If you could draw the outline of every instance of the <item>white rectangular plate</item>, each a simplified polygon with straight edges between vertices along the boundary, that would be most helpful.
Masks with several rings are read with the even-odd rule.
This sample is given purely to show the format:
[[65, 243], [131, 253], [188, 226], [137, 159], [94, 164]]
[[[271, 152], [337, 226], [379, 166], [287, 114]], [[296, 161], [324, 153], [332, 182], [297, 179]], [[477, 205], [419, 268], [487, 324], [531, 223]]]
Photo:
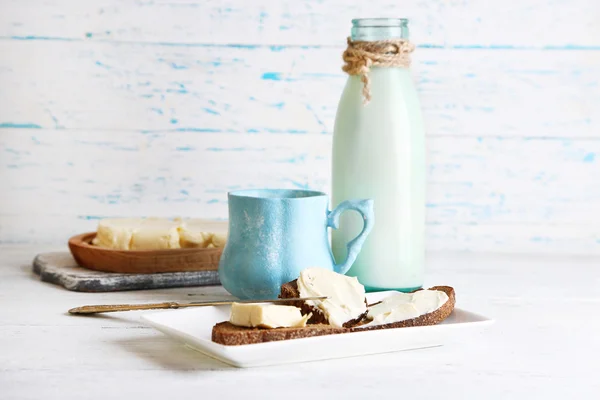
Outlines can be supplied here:
[[[237, 367], [251, 367], [340, 358], [415, 349], [438, 346], [456, 338], [464, 337], [466, 331], [480, 330], [494, 321], [477, 314], [457, 308], [442, 324], [432, 326], [401, 328], [369, 331], [254, 344], [238, 346], [225, 346], [211, 341], [212, 328], [215, 324], [229, 319], [230, 306], [209, 306], [151, 313], [141, 317], [143, 321], [160, 331], [184, 343], [194, 349], [209, 356]], [[378, 301], [396, 292], [387, 291], [367, 294], [367, 299], [370, 304]]]

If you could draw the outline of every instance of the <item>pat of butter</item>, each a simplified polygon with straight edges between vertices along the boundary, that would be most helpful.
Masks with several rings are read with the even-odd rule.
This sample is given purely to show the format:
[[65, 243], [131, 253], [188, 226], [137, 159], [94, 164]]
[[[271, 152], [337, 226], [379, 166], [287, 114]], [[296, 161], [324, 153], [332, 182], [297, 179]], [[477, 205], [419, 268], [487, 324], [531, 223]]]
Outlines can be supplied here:
[[368, 308], [368, 317], [373, 321], [369, 324], [385, 324], [402, 321], [415, 318], [432, 312], [443, 306], [449, 299], [447, 294], [443, 291], [431, 290], [422, 290], [412, 293], [403, 293], [399, 292], [382, 300], [381, 302]]
[[227, 234], [226, 232], [224, 233], [214, 233], [211, 239], [211, 243], [214, 247], [218, 248], [222, 248], [225, 246], [227, 238]]
[[246, 327], [278, 328], [283, 327], [304, 327], [311, 315], [302, 316], [299, 308], [291, 306], [253, 303], [232, 303], [231, 310], [230, 323], [234, 325]]
[[183, 220], [171, 220], [163, 218], [118, 218], [114, 219], [104, 219], [99, 222], [96, 237], [93, 241], [94, 245], [105, 248], [121, 250], [152, 250], [186, 248], [221, 248], [225, 246], [227, 231], [227, 223], [197, 219]]
[[223, 248], [225, 244], [227, 235], [227, 225], [222, 222], [204, 220], [202, 219], [192, 219], [182, 221], [179, 228], [180, 240], [180, 244], [182, 248], [198, 247], [203, 248]]
[[98, 226], [96, 238], [94, 239], [93, 244], [106, 248], [122, 250], [152, 250], [178, 248], [180, 247], [178, 229], [179, 223], [159, 218], [121, 218], [119, 219], [105, 219], [100, 221]]
[[365, 289], [356, 277], [349, 277], [324, 268], [308, 268], [301, 272], [297, 282], [300, 297], [316, 297], [327, 296], [329, 299], [321, 300], [312, 300], [306, 301], [306, 304], [320, 309], [327, 319], [330, 325], [341, 327], [347, 322], [354, 320], [360, 317], [367, 311], [367, 307], [365, 299]]

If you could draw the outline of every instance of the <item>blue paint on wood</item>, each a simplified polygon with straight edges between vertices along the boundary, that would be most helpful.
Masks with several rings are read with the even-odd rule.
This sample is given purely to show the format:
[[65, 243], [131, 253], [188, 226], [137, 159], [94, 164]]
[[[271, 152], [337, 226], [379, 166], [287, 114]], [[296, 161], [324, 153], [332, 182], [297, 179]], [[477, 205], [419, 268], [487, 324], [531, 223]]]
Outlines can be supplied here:
[[31, 123], [20, 123], [7, 122], [3, 123], [0, 123], [0, 128], [8, 128], [27, 129], [39, 129], [43, 128], [39, 125]]
[[[233, 151], [240, 152], [238, 151], [243, 151], [247, 150], [247, 149], [243, 147], [235, 148], [225, 148], [212, 147], [205, 149], [208, 151], [214, 152]], [[262, 151], [265, 149], [260, 149], [258, 150]]]
[[283, 159], [277, 160], [274, 162], [281, 163], [288, 163], [293, 164], [300, 163], [306, 161], [306, 155], [300, 155], [300, 156]]
[[272, 72], [266, 72], [265, 74], [264, 72], [261, 78], [261, 79], [266, 80], [280, 81], [282, 79], [280, 73]]
[[262, 11], [259, 13], [259, 17], [258, 21], [260, 29], [262, 30], [262, 28], [264, 20], [268, 15], [268, 13], [264, 11]]
[[172, 130], [155, 131], [151, 130], [142, 131], [142, 133], [146, 133], [167, 132], [188, 132], [209, 133], [215, 133], [224, 132], [224, 131], [220, 129], [208, 128], [199, 128], [185, 127], [183, 128], [179, 128]]
[[[427, 43], [421, 43], [415, 47], [425, 49], [449, 49], [472, 50], [517, 50], [530, 51], [535, 50], [542, 51], [546, 50], [553, 51], [600, 51], [600, 45], [578, 45], [574, 44], [560, 45], [526, 46], [499, 44], [492, 44], [488, 45], [484, 44], [476, 45], [471, 44], [465, 45], [458, 44], [454, 45]], [[178, 42], [163, 42], [127, 41], [128, 44], [147, 46], [191, 47], [233, 48], [246, 49], [252, 49], [265, 48], [275, 51], [279, 51], [283, 48], [308, 49], [333, 48], [337, 49], [340, 46], [332, 45], [271, 45], [249, 44], [227, 43], [200, 43]], [[37, 35], [16, 36], [0, 36], [0, 40], [4, 39], [21, 40], [56, 41], [82, 41], [93, 38], [93, 34], [89, 32], [85, 34], [85, 39]], [[109, 39], [100, 39], [96, 42], [118, 43], [123, 41]]]
[[[275, 72], [264, 72], [261, 77], [262, 80], [285, 81], [290, 82], [297, 81], [303, 79], [313, 80], [317, 79], [328, 78], [338, 78], [343, 79], [346, 77], [342, 74], [316, 73], [304, 73], [294, 77], [284, 77], [281, 73]], [[426, 82], [433, 81], [422, 78], [420, 82]]]
[[178, 120], [174, 118], [173, 117], [170, 121], [171, 124], [177, 124], [178, 122]]
[[221, 114], [217, 111], [209, 108], [203, 108], [203, 110], [207, 113], [214, 115], [219, 115]]
[[[166, 93], [185, 94], [188, 93], [188, 90], [184, 89], [168, 89], [167, 88]], [[156, 91], [161, 91], [157, 89]]]
[[227, 131], [219, 129], [209, 128], [193, 128], [187, 127], [189, 128], [178, 128], [173, 131], [180, 132], [193, 132], [212, 133], [227, 132]]
[[216, 204], [220, 202], [220, 200], [216, 199], [212, 199], [208, 201], [207, 200], [207, 204]]
[[209, 133], [238, 133], [242, 132], [251, 133], [260, 133], [262, 132], [278, 134], [306, 134], [310, 132], [308, 130], [286, 129], [257, 128], [248, 128], [247, 130], [243, 131], [232, 129], [201, 128], [185, 127], [183, 128], [154, 130], [140, 130], [139, 133], [150, 135], [158, 135], [155, 137], [161, 137], [163, 133], [174, 132], [186, 132]]
[[531, 238], [530, 241], [536, 243], [548, 243], [552, 241], [549, 237], [535, 236]]
[[[57, 37], [47, 36], [25, 35], [27, 36], [10, 36], [9, 39], [16, 40], [21, 40], [28, 41], [32, 40], [43, 41], [80, 41], [80, 39], [74, 38]], [[6, 37], [0, 37], [0, 39], [6, 39]]]
[[587, 153], [583, 159], [583, 162], [586, 163], [593, 163], [595, 160], [595, 153]]
[[271, 133], [280, 133], [299, 134], [305, 134], [309, 132], [305, 130], [297, 130], [291, 129], [285, 130], [269, 129], [265, 128], [264, 131]]
[[188, 152], [186, 151], [191, 151], [195, 150], [195, 148], [190, 146], [184, 146], [180, 147], [176, 147], [176, 151], [183, 151]]
[[295, 187], [302, 189], [310, 189], [309, 184], [307, 183], [303, 183], [293, 180], [289, 179], [285, 179], [285, 181], [290, 183]]
[[95, 63], [96, 65], [108, 70], [112, 68], [111, 67], [99, 61], [96, 61]]

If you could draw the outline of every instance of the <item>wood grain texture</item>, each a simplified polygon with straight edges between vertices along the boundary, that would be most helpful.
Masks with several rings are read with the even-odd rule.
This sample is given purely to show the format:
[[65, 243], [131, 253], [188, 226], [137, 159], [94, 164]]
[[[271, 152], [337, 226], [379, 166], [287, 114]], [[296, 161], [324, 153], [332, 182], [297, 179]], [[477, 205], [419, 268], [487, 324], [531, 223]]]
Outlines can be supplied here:
[[[12, 56], [0, 59], [0, 83], [4, 89], [0, 94], [0, 125], [54, 129], [103, 130], [136, 130], [149, 134], [165, 132], [213, 133], [278, 133], [282, 134], [331, 133], [338, 101], [346, 79], [341, 69], [341, 48], [313, 48], [175, 47], [125, 43], [44, 41], [9, 41], [0, 41], [0, 52]], [[435, 136], [595, 138], [600, 116], [600, 93], [596, 80], [600, 73], [600, 51], [483, 49], [475, 51], [467, 49], [420, 49], [414, 53], [413, 70], [422, 105], [428, 135]], [[31, 63], [31, 55], [45, 62]]]
[[78, 264], [83, 267], [99, 271], [119, 273], [138, 274], [148, 274], [195, 271], [217, 271], [222, 249], [190, 248], [151, 250], [118, 250], [104, 248], [90, 244], [97, 234], [93, 232], [76, 235], [70, 238], [68, 244], [71, 253]]
[[71, 291], [84, 292], [109, 292], [133, 290], [141, 290], [214, 285], [220, 284], [217, 271], [213, 270], [144, 274], [110, 273], [79, 267], [69, 252], [52, 252], [38, 254], [33, 260], [33, 271], [38, 275], [42, 281], [59, 285]]
[[312, 0], [255, 0], [251, 1], [235, 0], [173, 0], [161, 1], [111, 0], [89, 1], [67, 0], [4, 0], [0, 6], [0, 36], [32, 39], [87, 40], [157, 43], [168, 45], [181, 44], [320, 45], [337, 45], [348, 35], [351, 19], [362, 17], [410, 17], [412, 34], [420, 43], [442, 47], [463, 46], [478, 48], [489, 46], [554, 48], [559, 47], [597, 47], [600, 43], [600, 29], [597, 24], [600, 13], [594, 0], [530, 0], [514, 2], [482, 1], [408, 1], [380, 0], [375, 3], [339, 0], [316, 1]]
[[[5, 241], [65, 241], [77, 232], [95, 230], [99, 218], [109, 216], [134, 216], [155, 215], [169, 217], [183, 216], [227, 218], [226, 194], [228, 190], [265, 187], [310, 188], [329, 192], [331, 135], [289, 135], [267, 134], [261, 135], [177, 132], [151, 135], [129, 132], [102, 132], [37, 130], [26, 136], [21, 129], [4, 130], [4, 139], [10, 142], [13, 152], [6, 159], [9, 164], [0, 165], [3, 187], [12, 192], [0, 212], [2, 219], [0, 234]], [[599, 213], [590, 213], [600, 197], [600, 186], [596, 184], [600, 170], [593, 158], [600, 152], [599, 142], [592, 140], [574, 142], [565, 139], [518, 138], [434, 137], [429, 139], [427, 207], [428, 245], [433, 249], [506, 250], [523, 251], [597, 252], [599, 236], [595, 227]], [[46, 203], [41, 206], [34, 193], [42, 193]]]
[[[0, 246], [0, 303], [20, 305], [16, 307], [0, 307], [0, 356], [2, 397], [13, 399], [96, 399], [121, 398], [123, 394], [156, 399], [172, 396], [175, 386], [181, 399], [204, 397], [237, 398], [240, 392], [264, 399], [280, 399], [283, 391], [288, 390], [291, 399], [342, 397], [385, 397], [402, 385], [404, 396], [421, 399], [478, 398], [491, 399], [536, 398], [559, 399], [571, 396], [592, 400], [600, 389], [595, 370], [600, 344], [595, 333], [600, 327], [597, 312], [599, 297], [597, 271], [598, 257], [465, 254], [459, 255], [451, 253], [429, 254], [427, 284], [451, 283], [459, 294], [457, 306], [493, 317], [497, 322], [484, 334], [446, 346], [416, 351], [247, 370], [234, 369], [185, 347], [141, 323], [137, 312], [86, 318], [70, 317], [64, 311], [81, 304], [134, 303], [154, 301], [199, 301], [213, 299], [231, 299], [221, 287], [212, 287], [106, 293], [76, 293], [39, 282], [30, 276], [30, 261], [40, 246]], [[311, 375], [311, 385], [299, 392], [288, 389]]]
[[378, 1], [376, 5], [357, 1], [194, 1], [190, 0], [146, 1], [5, 0], [0, 3], [0, 186], [9, 196], [0, 196], [0, 242], [62, 242], [75, 233], [94, 229], [98, 219], [107, 216], [181, 216], [225, 218], [227, 190], [264, 187], [305, 188], [329, 191], [331, 134], [336, 107], [344, 82], [340, 54], [354, 16], [408, 16], [411, 20], [411, 38], [418, 44], [412, 67], [423, 108], [428, 136], [428, 247], [434, 249], [600, 254], [600, 237], [598, 232], [600, 165], [598, 161], [600, 114], [600, 5], [594, 0], [529, 0], [517, 2]]

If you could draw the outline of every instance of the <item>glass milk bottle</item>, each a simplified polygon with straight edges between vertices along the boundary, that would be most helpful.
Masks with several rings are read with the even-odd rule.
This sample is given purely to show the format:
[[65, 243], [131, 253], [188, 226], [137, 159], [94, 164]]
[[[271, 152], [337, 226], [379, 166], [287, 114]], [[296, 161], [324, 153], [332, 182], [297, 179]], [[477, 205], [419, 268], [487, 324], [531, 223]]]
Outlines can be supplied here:
[[[349, 76], [338, 106], [333, 137], [332, 177], [332, 202], [334, 206], [347, 198], [373, 198], [375, 210], [375, 224], [358, 257], [347, 275], [356, 276], [368, 291], [392, 289], [410, 291], [423, 286], [424, 270], [425, 183], [425, 155], [424, 132], [419, 101], [408, 67], [411, 46], [408, 40], [408, 21], [404, 19], [353, 19], [349, 50], [354, 42], [358, 47], [361, 42], [370, 45], [401, 44], [404, 48], [404, 60], [395, 56], [388, 50], [376, 51], [368, 66], [367, 79], [359, 72], [361, 65], [354, 65], [354, 73], [348, 70], [347, 51], [343, 54]], [[332, 247], [336, 261], [346, 258], [346, 244], [359, 233], [363, 223], [357, 213], [347, 213], [342, 217], [340, 229], [332, 231]], [[361, 57], [350, 57], [350, 63], [360, 64]]]

